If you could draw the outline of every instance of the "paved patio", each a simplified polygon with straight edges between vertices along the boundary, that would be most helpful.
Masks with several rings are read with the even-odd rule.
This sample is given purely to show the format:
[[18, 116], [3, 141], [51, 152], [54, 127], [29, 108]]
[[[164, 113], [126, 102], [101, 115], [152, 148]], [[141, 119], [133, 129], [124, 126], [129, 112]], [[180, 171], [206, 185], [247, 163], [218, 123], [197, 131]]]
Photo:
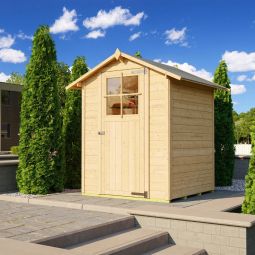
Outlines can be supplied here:
[[43, 238], [57, 235], [66, 232], [68, 232], [122, 218], [131, 211], [148, 206], [154, 206], [158, 212], [172, 208], [186, 209], [198, 211], [204, 210], [219, 211], [226, 211], [241, 205], [243, 198], [243, 192], [216, 191], [216, 192], [204, 194], [200, 196], [196, 196], [185, 199], [180, 199], [169, 203], [165, 203], [114, 198], [86, 196], [82, 196], [79, 192], [70, 192], [47, 195], [48, 196], [24, 197], [16, 197], [12, 194], [0, 195], [0, 238], [5, 237], [25, 241], [34, 241]]
[[93, 196], [85, 196], [78, 192], [71, 192], [52, 194], [44, 196], [37, 197], [30, 199], [30, 203], [35, 203], [35, 201], [41, 202], [45, 201], [45, 203], [50, 202], [63, 202], [63, 206], [66, 203], [76, 205], [76, 206], [80, 205], [83, 209], [96, 207], [94, 209], [107, 208], [112, 208], [115, 212], [117, 208], [122, 212], [128, 211], [130, 209], [135, 209], [142, 206], [147, 205], [155, 205], [161, 207], [171, 207], [186, 208], [190, 207], [195, 208], [200, 208], [204, 207], [208, 208], [209, 204], [212, 210], [220, 211], [230, 210], [232, 206], [234, 207], [241, 204], [243, 200], [244, 192], [222, 191], [214, 191], [216, 192], [211, 192], [200, 195], [192, 196], [185, 199], [178, 199], [169, 203], [156, 202], [121, 198]]
[[47, 237], [53, 236], [67, 232], [77, 230], [82, 228], [99, 224], [122, 218], [123, 215], [91, 211], [84, 211], [73, 209], [62, 208], [46, 206], [24, 204], [4, 201], [0, 201], [0, 238], [5, 237], [25, 241], [32, 241]]

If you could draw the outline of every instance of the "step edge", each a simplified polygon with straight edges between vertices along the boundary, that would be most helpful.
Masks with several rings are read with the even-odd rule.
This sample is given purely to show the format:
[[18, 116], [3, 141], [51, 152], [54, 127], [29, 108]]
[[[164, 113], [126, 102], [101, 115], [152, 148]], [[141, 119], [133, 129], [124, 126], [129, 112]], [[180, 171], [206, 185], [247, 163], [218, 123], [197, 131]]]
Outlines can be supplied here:
[[[167, 236], [167, 241], [166, 245], [169, 241], [169, 233], [167, 232], [162, 231], [162, 232], [157, 231], [157, 232], [149, 234], [148, 236], [142, 237], [136, 240], [131, 241], [127, 243], [122, 244], [115, 247], [113, 247], [109, 249], [104, 252], [101, 252], [93, 254], [94, 255], [109, 255], [114, 253], [123, 251], [134, 246], [142, 245], [145, 242], [147, 242], [156, 238], [158, 238], [162, 237]], [[159, 247], [163, 245], [158, 246]]]
[[[151, 252], [150, 255], [156, 254], [164, 251], [172, 248], [180, 247], [190, 249], [192, 250], [187, 252], [191, 252], [189, 254], [185, 252], [186, 253], [181, 255], [207, 255], [207, 253], [205, 249], [203, 248], [199, 248], [187, 246], [185, 246], [177, 244], [169, 244], [163, 247], [161, 247], [162, 249], [160, 250], [156, 249], [149, 252]], [[147, 255], [147, 253], [142, 254], [145, 255]]]
[[[109, 235], [113, 234], [130, 229], [135, 228], [135, 217], [133, 216], [126, 216], [126, 217], [119, 219], [113, 220], [109, 222], [102, 223], [95, 225], [64, 233], [53, 236], [40, 239], [30, 242], [33, 243], [44, 245], [61, 248], [64, 248], [77, 244], [77, 243], [73, 241], [73, 243], [67, 243], [62, 239], [73, 239], [72, 235], [73, 236], [83, 235], [87, 232], [92, 231], [98, 231], [101, 233], [103, 231], [99, 231], [99, 229], [102, 228], [106, 231], [113, 226], [119, 227], [119, 229], [114, 231], [115, 232], [110, 233], [110, 229], [107, 234], [102, 234], [104, 235], [98, 234], [92, 235], [92, 237], [80, 242], [84, 242], [91, 241], [98, 238], [102, 237], [106, 237]], [[124, 223], [126, 222], [125, 226], [123, 227], [120, 223]], [[62, 243], [63, 245], [60, 244]]]

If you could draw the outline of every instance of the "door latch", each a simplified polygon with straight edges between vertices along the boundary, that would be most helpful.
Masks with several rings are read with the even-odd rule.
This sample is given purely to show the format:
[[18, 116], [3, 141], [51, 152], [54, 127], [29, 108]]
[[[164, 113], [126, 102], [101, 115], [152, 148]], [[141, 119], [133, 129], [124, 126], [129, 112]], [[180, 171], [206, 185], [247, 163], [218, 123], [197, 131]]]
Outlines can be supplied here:
[[105, 131], [98, 131], [98, 135], [105, 135]]

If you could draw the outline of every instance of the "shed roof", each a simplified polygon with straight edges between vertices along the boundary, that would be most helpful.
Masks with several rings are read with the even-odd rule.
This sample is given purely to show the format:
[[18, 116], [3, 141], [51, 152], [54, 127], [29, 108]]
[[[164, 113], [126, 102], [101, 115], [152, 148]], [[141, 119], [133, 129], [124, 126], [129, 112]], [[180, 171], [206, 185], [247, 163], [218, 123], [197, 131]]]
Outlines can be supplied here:
[[9, 83], [5, 82], [0, 82], [0, 90], [13, 91], [17, 92], [21, 92], [23, 88], [23, 86], [18, 84]]
[[172, 66], [167, 65], [157, 62], [150, 60], [145, 59], [132, 56], [120, 51], [117, 49], [115, 53], [92, 69], [67, 86], [66, 89], [78, 89], [82, 86], [81, 83], [90, 77], [112, 61], [117, 60], [122, 57], [134, 62], [142, 65], [165, 75], [172, 78], [179, 80], [184, 80], [203, 85], [217, 89], [227, 89], [224, 87], [194, 75]]

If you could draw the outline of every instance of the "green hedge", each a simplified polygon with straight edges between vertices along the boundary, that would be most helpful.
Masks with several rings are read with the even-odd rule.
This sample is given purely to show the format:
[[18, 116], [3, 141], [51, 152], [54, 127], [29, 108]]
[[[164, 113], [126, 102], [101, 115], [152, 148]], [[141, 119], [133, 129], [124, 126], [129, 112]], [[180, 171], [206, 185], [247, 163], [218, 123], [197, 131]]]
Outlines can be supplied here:
[[250, 159], [248, 172], [245, 179], [246, 182], [245, 187], [245, 199], [243, 203], [242, 208], [243, 213], [251, 214], [255, 214], [255, 122], [254, 125], [252, 128], [251, 136], [252, 142], [252, 155]]
[[15, 155], [18, 155], [19, 153], [19, 147], [17, 146], [12, 146], [10, 149], [11, 153]]

